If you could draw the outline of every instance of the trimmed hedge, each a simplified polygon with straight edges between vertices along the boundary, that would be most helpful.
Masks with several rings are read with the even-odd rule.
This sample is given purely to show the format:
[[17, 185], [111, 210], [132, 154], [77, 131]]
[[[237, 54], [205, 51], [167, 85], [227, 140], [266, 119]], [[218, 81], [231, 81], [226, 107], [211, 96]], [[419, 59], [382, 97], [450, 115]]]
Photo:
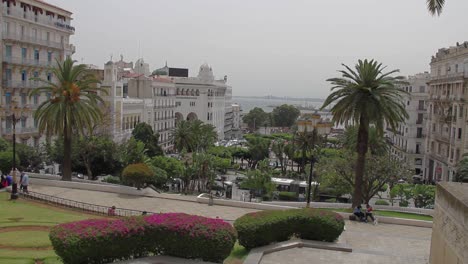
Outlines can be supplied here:
[[278, 196], [280, 200], [287, 201], [297, 201], [298, 199], [298, 194], [295, 192], [279, 192]]
[[180, 213], [167, 213], [117, 219], [94, 219], [62, 224], [53, 227], [49, 235], [55, 251], [65, 264], [78, 264], [85, 263], [94, 264], [109, 263], [119, 260], [131, 259], [154, 254], [160, 254], [193, 259], [201, 259], [207, 261], [222, 262], [230, 253], [235, 243], [237, 237], [236, 232], [232, 226], [220, 219], [214, 219]]
[[386, 206], [390, 205], [388, 201], [384, 200], [377, 200], [375, 203], [375, 205], [386, 205]]
[[291, 238], [293, 235], [305, 239], [332, 242], [338, 238], [344, 229], [344, 221], [342, 216], [336, 213], [322, 210], [306, 208], [304, 209], [295, 209], [280, 211], [264, 211], [246, 214], [235, 221], [234, 226], [237, 230], [239, 243], [246, 248], [250, 249], [276, 242], [285, 241]]

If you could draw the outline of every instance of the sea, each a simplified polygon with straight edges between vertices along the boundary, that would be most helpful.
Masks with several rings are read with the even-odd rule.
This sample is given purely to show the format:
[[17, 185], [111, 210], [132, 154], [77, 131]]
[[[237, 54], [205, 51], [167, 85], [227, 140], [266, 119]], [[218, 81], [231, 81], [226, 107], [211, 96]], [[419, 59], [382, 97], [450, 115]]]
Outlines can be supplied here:
[[255, 97], [237, 96], [233, 96], [232, 102], [240, 105], [244, 113], [247, 113], [251, 110], [256, 107], [260, 107], [266, 112], [272, 112], [274, 108], [283, 104], [287, 104], [296, 106], [300, 109], [302, 113], [313, 113], [317, 108], [317, 110], [323, 105], [324, 99], [308, 99], [290, 98], [286, 97], [282, 98], [278, 97]]

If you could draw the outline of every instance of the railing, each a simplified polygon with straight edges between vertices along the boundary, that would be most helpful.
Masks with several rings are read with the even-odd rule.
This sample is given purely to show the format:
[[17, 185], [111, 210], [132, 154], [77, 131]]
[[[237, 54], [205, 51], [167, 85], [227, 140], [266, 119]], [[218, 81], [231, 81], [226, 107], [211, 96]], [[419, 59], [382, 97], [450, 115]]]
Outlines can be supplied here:
[[46, 67], [50, 67], [54, 66], [56, 62], [54, 61], [47, 61], [32, 59], [28, 59], [20, 57], [17, 57], [5, 56], [3, 59], [4, 62], [8, 63], [24, 65], [39, 66]]
[[18, 41], [31, 43], [59, 49], [69, 49], [69, 50], [73, 49], [72, 45], [48, 40], [44, 40], [39, 38], [23, 35], [11, 33], [12, 32], [6, 32], [8, 33], [4, 33], [4, 39], [9, 39]]
[[[15, 133], [18, 134], [34, 133], [38, 133], [38, 128], [32, 127], [23, 127], [25, 128], [20, 127], [16, 127], [15, 129]], [[3, 134], [11, 134], [13, 133], [13, 129], [11, 128], [4, 128], [3, 130]]]
[[175, 119], [175, 117], [168, 117], [166, 118], [155, 118], [154, 121], [158, 121], [165, 120]]
[[[81, 202], [53, 196], [30, 191], [29, 193], [20, 193], [21, 196], [26, 199], [41, 201], [51, 204], [65, 207], [78, 209], [84, 211], [91, 212], [104, 215], [108, 215], [109, 206], [105, 206]], [[144, 211], [128, 209], [120, 208], [115, 208], [114, 214], [117, 216], [133, 216], [142, 215]], [[154, 214], [154, 212], [147, 211], [148, 214]]]

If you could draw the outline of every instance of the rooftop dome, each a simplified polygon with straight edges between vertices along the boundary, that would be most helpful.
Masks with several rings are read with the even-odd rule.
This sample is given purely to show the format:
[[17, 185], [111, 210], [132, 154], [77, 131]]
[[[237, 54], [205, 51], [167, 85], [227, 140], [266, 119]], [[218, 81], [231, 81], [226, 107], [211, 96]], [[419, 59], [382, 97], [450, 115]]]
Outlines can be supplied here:
[[204, 64], [200, 66], [199, 75], [198, 73], [198, 78], [199, 78], [205, 81], [213, 81], [214, 79], [214, 77], [212, 69], [207, 63], [204, 63]]

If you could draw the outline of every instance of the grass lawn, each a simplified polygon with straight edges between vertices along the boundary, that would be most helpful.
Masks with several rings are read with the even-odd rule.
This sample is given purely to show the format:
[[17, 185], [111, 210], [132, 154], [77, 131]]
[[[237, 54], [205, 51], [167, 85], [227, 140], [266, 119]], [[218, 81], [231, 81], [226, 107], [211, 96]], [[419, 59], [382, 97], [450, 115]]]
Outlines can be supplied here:
[[[427, 215], [423, 215], [411, 213], [398, 212], [381, 210], [374, 210], [374, 214], [377, 216], [396, 217], [394, 218], [412, 219], [417, 220], [432, 221], [434, 217]], [[343, 209], [325, 208], [321, 208], [319, 209], [340, 212], [352, 213], [352, 209], [348, 208], [349, 209]]]
[[249, 252], [248, 250], [247, 250], [242, 246], [238, 244], [238, 242], [237, 241], [230, 255], [226, 260], [225, 258], [224, 264], [241, 264], [247, 256]]
[[48, 227], [61, 223], [82, 220], [92, 218], [99, 218], [99, 216], [50, 206], [38, 203], [20, 199], [13, 201], [9, 201], [10, 194], [2, 191], [0, 194], [0, 247], [0, 264], [35, 264], [35, 259], [42, 260], [44, 264], [57, 264], [62, 262], [57, 257], [54, 251], [50, 249], [51, 245], [48, 235]]

